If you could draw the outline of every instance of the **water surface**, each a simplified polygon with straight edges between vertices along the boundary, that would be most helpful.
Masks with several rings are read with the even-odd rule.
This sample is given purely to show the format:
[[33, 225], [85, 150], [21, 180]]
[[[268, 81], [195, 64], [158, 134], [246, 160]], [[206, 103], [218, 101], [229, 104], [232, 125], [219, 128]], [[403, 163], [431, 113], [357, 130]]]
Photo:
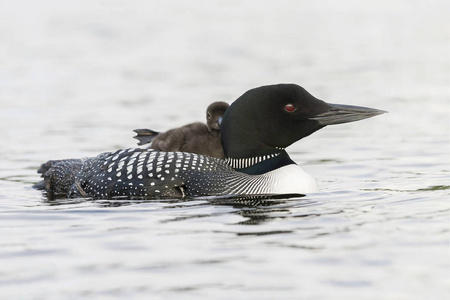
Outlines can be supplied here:
[[[0, 7], [1, 64], [0, 73], [0, 298], [5, 299], [385, 299], [443, 299], [450, 291], [449, 222], [450, 150], [449, 131], [449, 33], [447, 1], [379, 1], [370, 4], [357, 1], [273, 1], [204, 1], [163, 2], [77, 1], [71, 4], [48, 0], [7, 2]], [[355, 123], [328, 127], [287, 148], [293, 159], [318, 180], [321, 192], [303, 197], [268, 199], [215, 200], [210, 198], [154, 201], [67, 199], [50, 200], [30, 186], [39, 180], [36, 168], [49, 159], [84, 157], [135, 145], [132, 129], [145, 127], [162, 130], [202, 120], [208, 103], [219, 100], [231, 102], [247, 90], [260, 85], [290, 81], [302, 85], [316, 97], [330, 102], [366, 106], [386, 110], [390, 113]]]

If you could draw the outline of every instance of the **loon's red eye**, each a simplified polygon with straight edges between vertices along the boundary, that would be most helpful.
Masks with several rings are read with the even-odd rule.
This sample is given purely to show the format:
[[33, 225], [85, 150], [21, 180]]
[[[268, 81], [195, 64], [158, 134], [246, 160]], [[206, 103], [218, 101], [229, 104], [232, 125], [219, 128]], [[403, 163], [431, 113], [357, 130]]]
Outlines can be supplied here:
[[290, 113], [295, 111], [296, 109], [296, 107], [292, 104], [287, 104], [284, 108], [285, 111]]

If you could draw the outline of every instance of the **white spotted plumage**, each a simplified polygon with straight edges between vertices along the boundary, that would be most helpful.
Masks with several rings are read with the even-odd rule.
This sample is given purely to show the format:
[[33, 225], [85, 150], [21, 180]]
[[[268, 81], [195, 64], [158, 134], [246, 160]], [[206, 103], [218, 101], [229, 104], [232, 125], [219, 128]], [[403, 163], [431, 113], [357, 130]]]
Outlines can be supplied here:
[[[279, 154], [268, 155], [243, 159], [219, 159], [190, 153], [176, 152], [160, 152], [155, 150], [138, 148], [136, 149], [127, 149], [101, 155], [95, 158], [87, 159], [83, 167], [84, 172], [79, 176], [80, 193], [95, 197], [174, 195], [187, 195], [191, 196], [210, 195], [245, 194], [289, 193], [297, 191], [303, 181], [315, 187], [313, 180], [296, 165], [289, 165], [261, 175], [250, 175], [235, 171], [234, 168], [247, 168], [253, 165], [275, 157]], [[289, 175], [296, 172], [300, 181], [291, 180]], [[316, 190], [302, 187], [306, 191], [311, 192]], [[102, 172], [102, 165], [107, 172]]]

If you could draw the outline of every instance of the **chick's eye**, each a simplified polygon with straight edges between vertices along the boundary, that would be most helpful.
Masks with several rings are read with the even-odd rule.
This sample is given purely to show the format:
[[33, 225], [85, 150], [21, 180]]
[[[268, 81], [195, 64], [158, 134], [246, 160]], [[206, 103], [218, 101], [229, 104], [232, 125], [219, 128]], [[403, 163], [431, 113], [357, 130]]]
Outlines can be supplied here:
[[295, 111], [296, 109], [296, 107], [292, 104], [288, 104], [286, 105], [285, 105], [284, 109], [285, 111], [290, 113]]

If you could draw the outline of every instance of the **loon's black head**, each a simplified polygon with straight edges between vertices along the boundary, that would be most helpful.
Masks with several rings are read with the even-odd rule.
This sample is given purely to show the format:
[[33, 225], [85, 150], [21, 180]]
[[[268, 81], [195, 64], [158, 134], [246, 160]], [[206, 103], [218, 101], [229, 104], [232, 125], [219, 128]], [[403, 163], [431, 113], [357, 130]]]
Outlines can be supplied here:
[[303, 88], [294, 84], [279, 84], [259, 87], [248, 91], [236, 100], [226, 111], [221, 126], [221, 135], [225, 156], [231, 158], [244, 158], [268, 155], [276, 152], [328, 125], [357, 121], [383, 113], [384, 111], [368, 108], [344, 105], [330, 104], [316, 98], [309, 93]]

